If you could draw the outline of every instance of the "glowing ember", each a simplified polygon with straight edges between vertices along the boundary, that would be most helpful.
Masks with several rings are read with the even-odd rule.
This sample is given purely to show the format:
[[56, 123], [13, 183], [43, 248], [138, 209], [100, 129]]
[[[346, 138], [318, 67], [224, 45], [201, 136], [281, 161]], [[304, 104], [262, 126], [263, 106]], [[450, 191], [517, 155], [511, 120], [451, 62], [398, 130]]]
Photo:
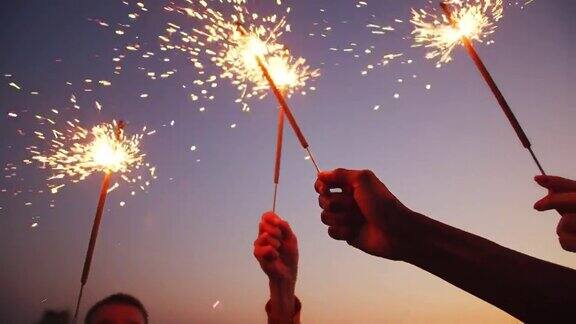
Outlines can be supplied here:
[[489, 36], [494, 33], [497, 27], [496, 23], [503, 17], [503, 0], [451, 0], [444, 2], [451, 6], [452, 14], [457, 26], [452, 26], [446, 16], [438, 12], [439, 9], [435, 9], [429, 12], [424, 10], [412, 10], [412, 17], [411, 21], [414, 26], [413, 34], [415, 43], [412, 47], [424, 47], [429, 50], [426, 54], [426, 59], [431, 59], [438, 58], [440, 63], [446, 63], [452, 61], [451, 52], [461, 41], [462, 37], [466, 37], [472, 41], [481, 42], [486, 41]]
[[[49, 140], [50, 145], [47, 154], [43, 154], [34, 146], [27, 148], [33, 155], [32, 159], [41, 163], [43, 167], [49, 167], [54, 173], [48, 180], [56, 180], [67, 179], [73, 182], [77, 182], [83, 180], [90, 175], [96, 172], [130, 173], [133, 169], [137, 169], [144, 165], [144, 154], [140, 152], [140, 141], [144, 135], [139, 134], [128, 137], [118, 127], [117, 123], [103, 123], [88, 130], [80, 126], [75, 122], [67, 121], [68, 128], [64, 131], [52, 130], [53, 139]], [[64, 184], [50, 184], [52, 193], [56, 193]], [[42, 140], [47, 141], [43, 133], [36, 131], [36, 136]], [[123, 175], [126, 181], [132, 181]]]
[[[289, 96], [299, 89], [304, 88], [309, 80], [319, 76], [319, 71], [310, 69], [304, 58], [294, 58], [286, 47], [279, 42], [279, 37], [286, 31], [291, 30], [285, 18], [274, 15], [260, 17], [257, 13], [250, 13], [245, 6], [245, 0], [236, 0], [222, 1], [214, 0], [212, 1], [201, 1], [192, 7], [165, 7], [166, 10], [182, 13], [198, 21], [202, 28], [194, 28], [190, 34], [174, 23], [169, 23], [167, 28], [168, 36], [159, 36], [165, 43], [161, 50], [183, 51], [189, 54], [191, 62], [203, 79], [193, 81], [196, 85], [204, 87], [201, 95], [209, 99], [213, 98], [209, 93], [209, 89], [217, 86], [215, 75], [208, 75], [205, 67], [206, 63], [216, 65], [222, 72], [217, 76], [222, 79], [228, 79], [241, 92], [236, 102], [242, 103], [244, 111], [250, 110], [246, 101], [252, 98], [263, 98], [268, 94], [269, 86], [258, 64], [258, 58], [264, 63], [276, 84]], [[224, 11], [231, 12], [228, 16], [214, 7], [228, 4]], [[291, 12], [288, 6], [286, 14]], [[198, 98], [194, 93], [191, 98]], [[180, 41], [173, 41], [178, 37]]]

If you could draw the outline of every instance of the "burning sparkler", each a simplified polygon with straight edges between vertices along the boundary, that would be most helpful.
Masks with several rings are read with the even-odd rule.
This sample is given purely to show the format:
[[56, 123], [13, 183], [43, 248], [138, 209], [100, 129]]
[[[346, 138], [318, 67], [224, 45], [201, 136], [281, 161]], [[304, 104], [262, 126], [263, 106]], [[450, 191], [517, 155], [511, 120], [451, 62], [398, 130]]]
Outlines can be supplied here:
[[[49, 154], [41, 154], [35, 146], [28, 149], [35, 155], [31, 158], [37, 161], [51, 169], [54, 173], [50, 180], [63, 179], [67, 178], [74, 183], [85, 179], [90, 175], [97, 172], [112, 173], [128, 173], [134, 168], [138, 168], [144, 165], [144, 156], [139, 147], [143, 134], [134, 135], [130, 137], [126, 137], [123, 132], [118, 133], [122, 123], [106, 123], [98, 125], [90, 129], [85, 129], [76, 121], [67, 121], [68, 129], [63, 131], [52, 129], [54, 138], [50, 140], [51, 144]], [[50, 188], [55, 194], [62, 185], [54, 183]], [[43, 133], [36, 134], [45, 140]]]
[[[48, 180], [66, 180], [77, 182], [85, 179], [92, 174], [102, 172], [104, 176], [88, 247], [84, 263], [81, 279], [81, 286], [76, 306], [75, 317], [77, 317], [81, 301], [83, 289], [87, 281], [104, 208], [108, 192], [114, 189], [117, 185], [110, 187], [112, 175], [116, 173], [121, 174], [123, 179], [132, 182], [125, 174], [129, 173], [133, 170], [148, 165], [144, 161], [145, 154], [140, 151], [140, 141], [145, 134], [126, 136], [123, 130], [125, 126], [124, 122], [103, 123], [87, 130], [79, 125], [79, 121], [67, 121], [68, 129], [64, 130], [52, 130], [53, 139], [50, 140], [50, 148], [48, 154], [41, 154], [38, 148], [34, 146], [27, 149], [33, 154], [32, 159], [53, 171], [53, 176]], [[56, 193], [65, 184], [51, 184], [51, 193]], [[36, 132], [36, 137], [46, 141], [45, 135], [40, 132]], [[51, 125], [56, 124], [52, 120], [46, 119]], [[150, 168], [152, 174], [155, 168]]]
[[497, 30], [497, 23], [503, 16], [503, 0], [450, 0], [444, 3], [452, 6], [451, 14], [454, 24], [451, 23], [450, 18], [446, 15], [435, 11], [417, 10], [413, 9], [411, 22], [414, 26], [413, 34], [415, 43], [412, 47], [424, 47], [429, 50], [426, 54], [426, 59], [432, 59], [437, 58], [440, 63], [446, 63], [452, 60], [451, 54], [455, 47], [459, 45], [464, 37], [471, 41], [490, 43], [489, 37]]
[[55, 144], [58, 149], [50, 156], [35, 156], [34, 159], [46, 163], [61, 176], [78, 177], [79, 181], [96, 172], [103, 172], [104, 176], [96, 213], [91, 232], [89, 244], [85, 258], [81, 280], [81, 286], [76, 306], [74, 318], [77, 318], [82, 296], [83, 290], [88, 278], [97, 237], [110, 184], [112, 174], [130, 172], [132, 167], [142, 164], [144, 154], [140, 153], [139, 146], [140, 134], [127, 138], [124, 133], [124, 122], [108, 124], [103, 124], [93, 127], [90, 132], [77, 126], [78, 132], [72, 134], [72, 139], [77, 140], [70, 149], [62, 148], [62, 143]]
[[[285, 31], [291, 31], [286, 16], [271, 15], [263, 16], [248, 11], [245, 0], [235, 0], [221, 1], [199, 1], [191, 7], [173, 5], [165, 7], [165, 10], [181, 13], [194, 19], [202, 27], [194, 28], [189, 33], [177, 24], [169, 23], [166, 30], [167, 34], [159, 37], [164, 42], [160, 48], [164, 51], [170, 50], [187, 53], [192, 64], [202, 78], [194, 81], [195, 85], [202, 87], [201, 95], [210, 100], [214, 99], [209, 90], [218, 86], [217, 78], [231, 81], [240, 93], [236, 102], [241, 104], [244, 111], [250, 111], [249, 101], [253, 98], [260, 99], [266, 96], [270, 86], [268, 81], [262, 74], [257, 58], [261, 57], [265, 58], [266, 65], [277, 86], [286, 90], [287, 97], [298, 91], [302, 94], [307, 93], [304, 89], [309, 81], [319, 76], [319, 71], [310, 68], [303, 57], [295, 57], [278, 41]], [[217, 76], [208, 72], [206, 65], [214, 65], [221, 71]], [[221, 11], [216, 8], [223, 4], [229, 5]], [[199, 96], [192, 93], [193, 100], [198, 100]], [[290, 13], [290, 7], [286, 7], [286, 14]], [[226, 15], [225, 11], [232, 11]], [[193, 3], [187, 0], [187, 4]]]
[[[220, 78], [231, 80], [232, 84], [241, 92], [236, 102], [242, 103], [244, 112], [250, 110], [247, 101], [251, 98], [264, 98], [270, 89], [280, 104], [277, 138], [274, 180], [275, 186], [273, 208], [275, 210], [281, 160], [283, 127], [285, 115], [293, 129], [302, 147], [306, 150], [318, 173], [319, 168], [310, 150], [309, 145], [304, 136], [286, 101], [294, 92], [306, 86], [308, 80], [318, 77], [319, 71], [310, 69], [304, 58], [294, 58], [286, 47], [279, 42], [279, 36], [290, 29], [285, 16], [280, 18], [276, 15], [260, 17], [257, 13], [250, 13], [245, 6], [246, 0], [230, 0], [232, 13], [228, 16], [214, 8], [209, 1], [201, 1], [197, 8], [183, 7], [166, 7], [165, 10], [181, 12], [199, 21], [204, 26], [193, 29], [192, 33], [186, 33], [179, 25], [169, 24], [167, 31], [170, 37], [162, 36], [161, 39], [165, 41], [164, 50], [170, 49], [188, 52], [191, 56], [191, 60], [201, 76], [206, 73], [204, 63], [206, 58], [221, 70]], [[216, 76], [209, 76], [205, 81], [198, 80], [194, 83], [202, 85], [209, 81], [215, 86]], [[175, 33], [180, 36], [181, 44], [176, 46], [171, 40]], [[286, 8], [286, 14], [290, 13], [290, 8]], [[207, 91], [203, 89], [203, 94], [207, 95]]]
[[[271, 60], [276, 64], [271, 65], [267, 64], [266, 58], [256, 49], [260, 47], [255, 45], [255, 47], [247, 50], [244, 56], [246, 60], [254, 60], [260, 70], [264, 80], [266, 80], [271, 90], [277, 99], [280, 105], [282, 113], [286, 115], [301, 145], [308, 153], [317, 172], [321, 172], [310, 150], [309, 145], [288, 105], [284, 94], [291, 87], [289, 81], [293, 79], [291, 71], [287, 60], [277, 61]], [[238, 25], [238, 31], [248, 40], [245, 42], [256, 44], [261, 41], [254, 36], [249, 34], [241, 25]], [[247, 55], [254, 56], [251, 58]]]
[[243, 58], [249, 62], [255, 60], [263, 75], [277, 99], [280, 105], [278, 125], [275, 162], [274, 181], [273, 212], [275, 212], [281, 162], [281, 158], [283, 135], [284, 116], [285, 114], [303, 148], [307, 151], [318, 174], [320, 170], [311, 152], [309, 146], [290, 109], [285, 99], [285, 93], [291, 86], [295, 86], [296, 75], [290, 68], [287, 58], [274, 59], [279, 57], [272, 57], [270, 66], [266, 64], [264, 55], [261, 51], [261, 40], [250, 34], [244, 29], [242, 25], [238, 24], [238, 29], [241, 35], [246, 38], [245, 42], [253, 45], [245, 50]]
[[[220, 78], [232, 80], [232, 84], [241, 92], [237, 102], [243, 102], [243, 110], [250, 110], [246, 100], [254, 97], [263, 98], [271, 89], [278, 100], [304, 149], [308, 149], [308, 145], [287, 104], [285, 97], [289, 97], [296, 91], [306, 86], [307, 81], [320, 75], [318, 71], [310, 69], [304, 58], [294, 58], [288, 49], [279, 42], [279, 37], [290, 28], [285, 17], [280, 18], [276, 15], [260, 17], [257, 13], [250, 13], [245, 6], [245, 0], [229, 0], [233, 12], [228, 16], [209, 5], [214, 1], [200, 1], [200, 8], [166, 7], [166, 10], [182, 12], [204, 24], [202, 28], [195, 28], [192, 33], [186, 33], [176, 24], [169, 24], [167, 31], [172, 38], [175, 33], [180, 36], [183, 45], [174, 45], [168, 37], [160, 37], [165, 41], [164, 50], [170, 49], [188, 52], [200, 75], [206, 75], [204, 64], [207, 59], [221, 69]], [[216, 76], [209, 76], [206, 81], [194, 82], [202, 85], [206, 82], [214, 82]], [[286, 13], [290, 13], [290, 8], [286, 8]]]
[[[427, 54], [427, 58], [440, 57], [440, 61], [447, 62], [451, 60], [450, 54], [457, 44], [462, 43], [496, 98], [499, 104], [524, 147], [528, 150], [541, 173], [546, 174], [532, 148], [529, 140], [524, 131], [492, 77], [474, 47], [473, 41], [481, 41], [496, 30], [495, 23], [502, 17], [503, 11], [502, 0], [452, 0], [447, 2], [441, 2], [440, 5], [444, 13], [442, 18], [443, 24], [436, 19], [437, 16], [428, 14], [424, 11], [413, 11], [414, 16], [412, 21], [416, 27], [414, 31], [417, 46], [425, 45], [434, 49]], [[427, 16], [434, 17], [434, 22], [425, 22]]]
[[242, 25], [238, 24], [238, 29], [242, 36], [246, 38], [245, 42], [252, 45], [244, 51], [243, 59], [249, 62], [255, 61], [261, 72], [280, 104], [279, 116], [277, 132], [277, 137], [275, 161], [274, 180], [273, 211], [275, 213], [280, 171], [283, 136], [284, 114], [287, 117], [299, 141], [304, 149], [306, 149], [318, 173], [320, 172], [319, 168], [310, 150], [309, 146], [292, 113], [285, 99], [285, 92], [292, 87], [296, 86], [296, 73], [290, 69], [288, 62], [289, 58], [272, 57], [270, 60], [271, 64], [267, 65], [265, 62], [264, 53], [261, 52], [261, 40], [251, 35], [244, 29]]
[[[76, 183], [84, 180], [94, 173], [112, 173], [121, 174], [120, 178], [131, 187], [137, 186], [144, 191], [149, 185], [151, 179], [155, 179], [156, 167], [145, 161], [145, 156], [140, 149], [140, 145], [144, 136], [154, 134], [156, 131], [148, 131], [145, 126], [140, 133], [127, 136], [122, 132], [118, 135], [117, 130], [120, 123], [105, 123], [89, 128], [85, 128], [78, 119], [65, 121], [65, 127], [61, 127], [62, 121], [58, 120], [60, 111], [52, 109], [53, 116], [35, 115], [42, 125], [49, 127], [33, 131], [40, 143], [26, 147], [32, 158], [24, 160], [24, 164], [37, 164], [40, 168], [51, 170], [51, 175], [47, 179], [47, 184], [52, 194], [56, 194], [69, 183]], [[115, 182], [110, 190], [115, 189], [121, 185]], [[143, 175], [139, 170], [147, 170], [150, 175]], [[136, 193], [132, 191], [132, 196]]]

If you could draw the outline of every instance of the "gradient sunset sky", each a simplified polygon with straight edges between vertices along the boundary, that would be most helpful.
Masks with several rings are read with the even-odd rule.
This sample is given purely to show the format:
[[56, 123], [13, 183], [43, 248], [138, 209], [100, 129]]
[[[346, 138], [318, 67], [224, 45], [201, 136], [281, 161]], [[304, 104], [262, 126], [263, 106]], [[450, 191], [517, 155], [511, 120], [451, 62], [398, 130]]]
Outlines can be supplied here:
[[[271, 207], [276, 111], [272, 96], [254, 103], [248, 115], [232, 102], [237, 92], [221, 80], [214, 103], [193, 102], [182, 85], [196, 78], [185, 55], [173, 55], [168, 67], [179, 70], [172, 79], [151, 81], [140, 67], [161, 70], [168, 66], [158, 60], [127, 59], [121, 75], [113, 75], [115, 48], [123, 48], [136, 33], [144, 47], [159, 53], [157, 37], [171, 18], [162, 8], [163, 1], [144, 1], [149, 11], [136, 21], [124, 38], [92, 21], [124, 22], [136, 6], [133, 0], [128, 7], [119, 1], [29, 0], [0, 3], [0, 161], [3, 167], [12, 162], [20, 166], [17, 177], [0, 179], [0, 323], [30, 323], [39, 318], [44, 309], [73, 309], [101, 179], [99, 174], [64, 188], [56, 195], [29, 193], [30, 188], [44, 188], [48, 171], [21, 165], [34, 138], [28, 132], [34, 123], [34, 114], [68, 106], [72, 92], [82, 101], [82, 110], [74, 112], [88, 125], [116, 118], [126, 119], [129, 129], [140, 130], [145, 124], [158, 132], [145, 138], [143, 148], [159, 175], [146, 192], [131, 197], [123, 189], [109, 195], [81, 314], [96, 301], [119, 290], [139, 297], [148, 308], [152, 323], [264, 323], [268, 281], [251, 254], [260, 215]], [[555, 213], [536, 213], [531, 205], [546, 193], [532, 180], [537, 171], [462, 47], [455, 50], [453, 62], [437, 70], [433, 61], [424, 60], [424, 49], [410, 48], [410, 9], [426, 6], [426, 0], [367, 0], [365, 7], [352, 0], [282, 1], [293, 7], [289, 19], [293, 31], [283, 38], [294, 54], [303, 56], [323, 74], [314, 84], [318, 91], [291, 98], [292, 107], [322, 169], [338, 167], [372, 169], [409, 208], [524, 253], [570, 267], [576, 267], [576, 255], [561, 250], [554, 230], [559, 218]], [[297, 293], [302, 302], [304, 323], [513, 323], [513, 317], [409, 264], [375, 258], [329, 238], [319, 216], [313, 168], [287, 126], [278, 213], [290, 222], [299, 239], [301, 257]], [[523, 9], [508, 5], [492, 45], [477, 48], [529, 136], [547, 172], [576, 179], [576, 87], [575, 2], [571, 0], [537, 0]], [[360, 72], [386, 54], [404, 52], [404, 57], [363, 77]], [[86, 78], [112, 81], [112, 87], [96, 87], [94, 92], [84, 92]], [[384, 36], [371, 34], [366, 24], [392, 25], [397, 29]], [[249, 6], [258, 12], [275, 10], [271, 0], [249, 0]], [[373, 44], [373, 57], [329, 50], [348, 48], [353, 41], [359, 53]], [[328, 38], [309, 37], [325, 26], [334, 27]], [[189, 29], [196, 27], [181, 17], [179, 23]], [[95, 99], [104, 105], [100, 113], [94, 109]], [[15, 81], [21, 90], [9, 85]], [[8, 112], [19, 112], [15, 119]]]

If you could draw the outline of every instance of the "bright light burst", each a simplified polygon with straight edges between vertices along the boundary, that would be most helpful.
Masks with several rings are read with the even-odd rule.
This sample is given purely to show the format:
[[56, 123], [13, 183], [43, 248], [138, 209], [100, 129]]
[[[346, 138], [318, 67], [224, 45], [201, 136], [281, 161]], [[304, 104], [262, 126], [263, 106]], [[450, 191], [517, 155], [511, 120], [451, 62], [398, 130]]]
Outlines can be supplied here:
[[[306, 94], [304, 88], [309, 80], [319, 76], [319, 71], [311, 69], [302, 57], [295, 58], [286, 47], [278, 41], [280, 36], [291, 28], [285, 17], [275, 15], [263, 16], [248, 11], [245, 0], [228, 0], [196, 1], [186, 0], [187, 6], [167, 6], [164, 10], [179, 12], [195, 19], [199, 26], [188, 32], [178, 25], [169, 22], [166, 36], [159, 36], [163, 41], [162, 50], [174, 50], [188, 53], [193, 65], [203, 79], [195, 80], [194, 84], [203, 87], [202, 94], [212, 100], [207, 89], [217, 87], [216, 78], [228, 79], [241, 92], [236, 102], [241, 103], [244, 111], [250, 110], [247, 100], [253, 98], [261, 99], [266, 96], [270, 87], [257, 62], [257, 57], [262, 60], [276, 84], [280, 88], [289, 96], [300, 89], [302, 94]], [[221, 70], [220, 75], [207, 75], [206, 64], [213, 64]], [[227, 15], [215, 8], [226, 4]], [[191, 95], [192, 98], [197, 100], [198, 95]], [[291, 12], [288, 6], [286, 14]]]
[[28, 147], [28, 151], [32, 154], [32, 160], [39, 162], [42, 166], [50, 169], [54, 174], [48, 179], [51, 192], [55, 193], [64, 185], [64, 181], [78, 182], [85, 179], [93, 173], [104, 172], [120, 173], [126, 182], [135, 183], [137, 179], [130, 179], [125, 175], [144, 166], [148, 167], [153, 177], [155, 168], [144, 162], [145, 155], [140, 151], [140, 142], [145, 134], [138, 134], [126, 136], [116, 122], [99, 124], [89, 129], [80, 126], [79, 120], [66, 121], [66, 130], [51, 129], [52, 137], [48, 140], [42, 132], [35, 132], [36, 136], [44, 142], [49, 144], [47, 152], [43, 152], [36, 146]]
[[497, 28], [496, 24], [503, 16], [503, 0], [451, 0], [446, 2], [451, 6], [453, 19], [456, 21], [457, 27], [452, 26], [447, 17], [443, 14], [438, 12], [440, 8], [429, 11], [412, 9], [412, 17], [411, 21], [414, 26], [413, 34], [414, 38], [414, 43], [413, 47], [424, 47], [430, 50], [426, 54], [426, 59], [432, 59], [437, 58], [440, 63], [446, 63], [452, 60], [451, 54], [453, 49], [461, 43], [462, 37], [466, 37], [472, 41], [483, 42], [487, 40], [489, 36], [493, 34]]

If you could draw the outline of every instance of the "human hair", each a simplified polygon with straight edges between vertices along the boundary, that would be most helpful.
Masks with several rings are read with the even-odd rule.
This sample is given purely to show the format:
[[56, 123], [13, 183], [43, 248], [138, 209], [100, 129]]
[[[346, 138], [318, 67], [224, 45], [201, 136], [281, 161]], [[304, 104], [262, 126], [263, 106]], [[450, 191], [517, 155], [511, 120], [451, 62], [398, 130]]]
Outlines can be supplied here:
[[97, 311], [101, 308], [108, 305], [125, 305], [134, 307], [139, 310], [142, 315], [144, 319], [146, 324], [148, 324], [148, 314], [144, 306], [141, 301], [134, 297], [130, 295], [123, 293], [116, 293], [105, 298], [101, 300], [91, 307], [86, 316], [84, 322], [86, 324], [90, 324]]
[[54, 310], [45, 310], [41, 319], [35, 324], [69, 324], [71, 318], [70, 313], [66, 310], [60, 310], [62, 311]]

